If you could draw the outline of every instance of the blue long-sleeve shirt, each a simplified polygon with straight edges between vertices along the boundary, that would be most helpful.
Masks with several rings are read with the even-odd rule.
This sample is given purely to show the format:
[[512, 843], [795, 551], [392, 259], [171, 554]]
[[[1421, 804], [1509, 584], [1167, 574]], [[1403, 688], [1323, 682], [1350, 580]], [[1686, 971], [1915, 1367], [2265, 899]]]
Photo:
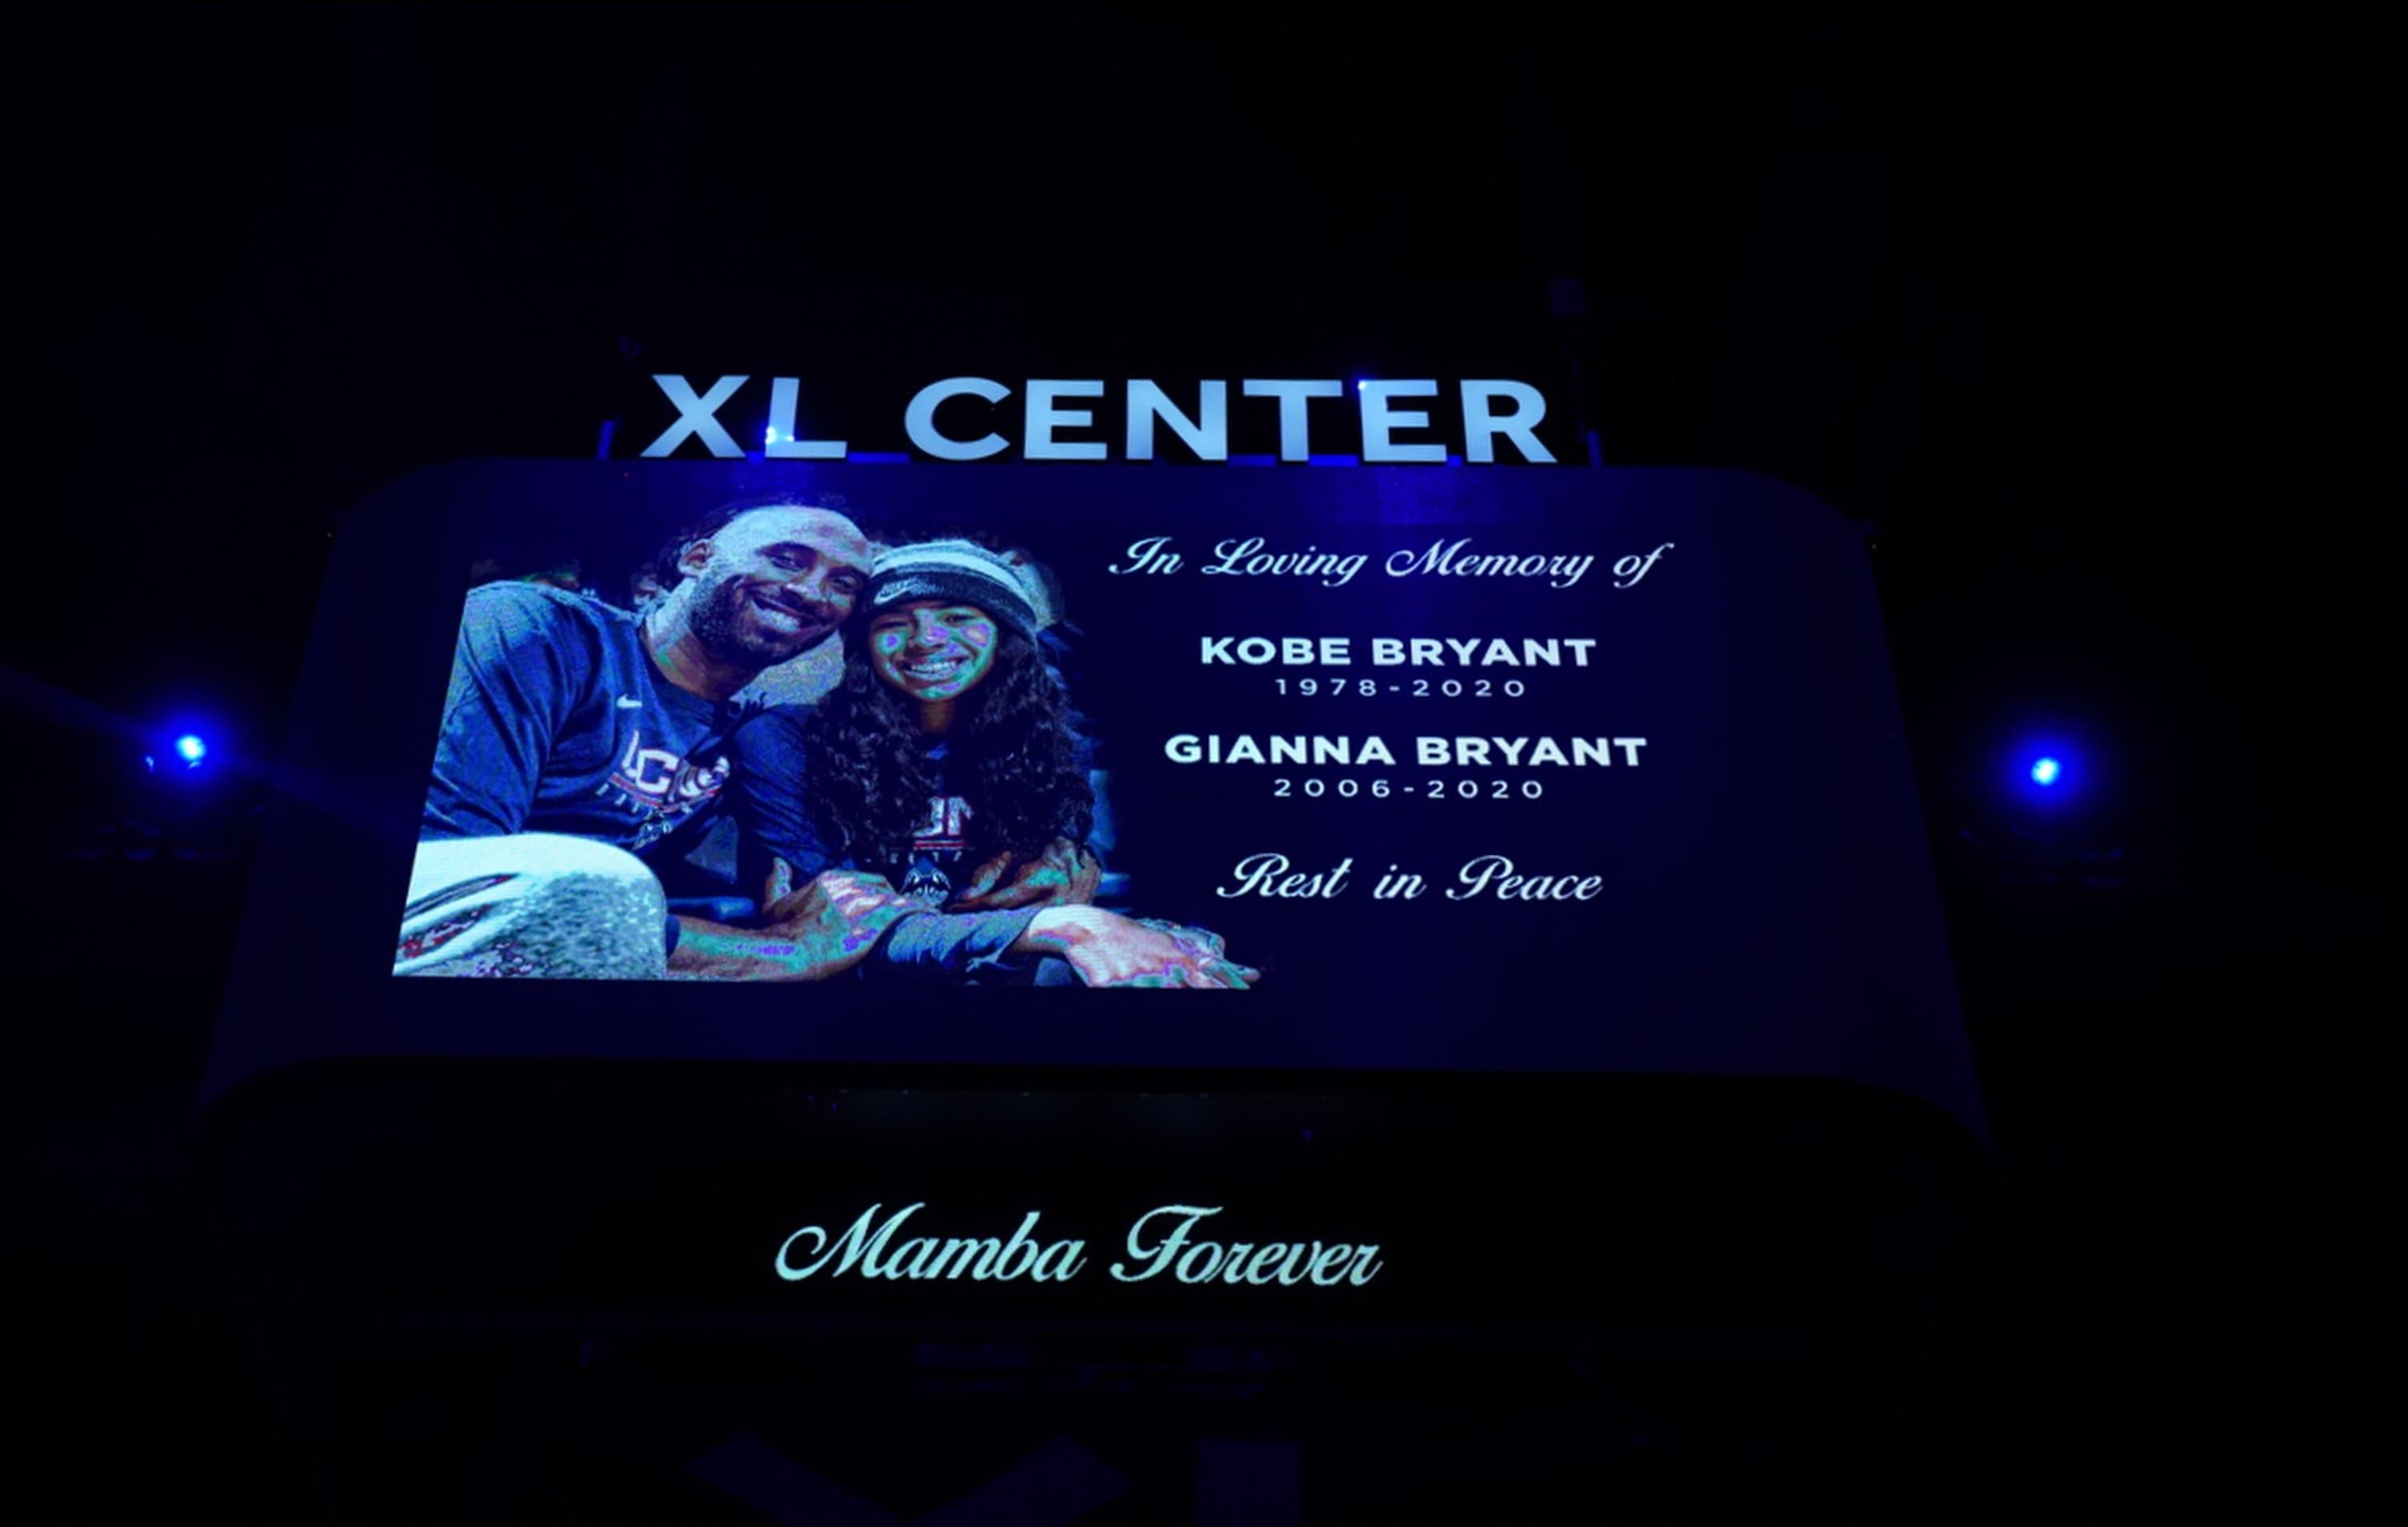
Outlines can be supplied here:
[[466, 603], [420, 832], [422, 840], [550, 832], [595, 840], [642, 854], [680, 827], [701, 825], [719, 810], [734, 760], [727, 741], [737, 712], [677, 687], [659, 672], [643, 645], [634, 614], [535, 583], [494, 583], [472, 590]]

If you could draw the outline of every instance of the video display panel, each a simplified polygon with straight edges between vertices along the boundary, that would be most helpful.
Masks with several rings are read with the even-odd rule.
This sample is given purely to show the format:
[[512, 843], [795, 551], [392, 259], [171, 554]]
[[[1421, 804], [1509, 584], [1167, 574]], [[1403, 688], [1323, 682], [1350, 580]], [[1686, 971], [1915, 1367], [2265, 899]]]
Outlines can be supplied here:
[[647, 461], [465, 463], [413, 475], [366, 505], [339, 540], [284, 781], [288, 817], [269, 846], [216, 1060], [217, 1086], [295, 1059], [384, 1054], [652, 1056], [906, 1064], [1443, 1071], [1700, 1071], [1850, 1076], [1970, 1110], [1960, 1033], [1859, 527], [1800, 491], [1748, 474], [1683, 469], [1064, 467]]

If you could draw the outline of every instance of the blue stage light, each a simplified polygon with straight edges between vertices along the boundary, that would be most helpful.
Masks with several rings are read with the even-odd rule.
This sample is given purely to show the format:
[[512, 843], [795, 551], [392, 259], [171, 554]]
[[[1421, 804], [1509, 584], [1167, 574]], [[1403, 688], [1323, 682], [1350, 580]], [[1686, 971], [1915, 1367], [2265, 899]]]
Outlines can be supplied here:
[[2100, 750], [2095, 740], [2086, 741], [2058, 727], [2043, 731], [2032, 730], [2002, 746], [1996, 756], [1996, 786], [2003, 795], [2020, 801], [2024, 810], [2055, 817], [2078, 808], [2087, 810], [2098, 804], [2092, 798], [2102, 781]]
[[174, 744], [177, 755], [189, 766], [196, 766], [207, 756], [208, 749], [205, 740], [195, 734], [187, 733], [178, 739]]

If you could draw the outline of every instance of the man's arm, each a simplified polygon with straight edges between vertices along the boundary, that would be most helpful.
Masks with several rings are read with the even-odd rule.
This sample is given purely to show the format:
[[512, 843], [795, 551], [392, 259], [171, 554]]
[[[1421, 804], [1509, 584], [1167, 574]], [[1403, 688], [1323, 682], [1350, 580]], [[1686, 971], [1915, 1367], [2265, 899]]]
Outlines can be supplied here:
[[[915, 900], [905, 900], [905, 911], [913, 915], [909, 927], [896, 929], [891, 919], [881, 928], [894, 932], [874, 940], [865, 974], [871, 978], [909, 980], [957, 976], [1004, 963], [1039, 909], [986, 913], [936, 912]], [[764, 900], [777, 902], [794, 894], [798, 880], [809, 888], [804, 871], [773, 855], [764, 873]], [[819, 875], [819, 882], [838, 878], [871, 884], [891, 895], [891, 887], [882, 878], [854, 872], [828, 871]]]
[[761, 887], [764, 904], [778, 901], [822, 872], [838, 869], [837, 857], [806, 807], [802, 793], [809, 771], [803, 710], [781, 706], [748, 718], [735, 732], [731, 742], [737, 766], [725, 798], [739, 828], [738, 872], [739, 884]]
[[953, 906], [960, 911], [997, 911], [1092, 902], [1101, 880], [1102, 863], [1092, 852], [1066, 838], [1056, 838], [1042, 855], [1019, 863], [1008, 850], [976, 868]]
[[423, 838], [499, 837], [524, 831], [540, 775], [559, 726], [595, 662], [580, 633], [551, 604], [552, 596], [526, 584], [492, 584], [470, 591], [464, 609], [421, 828]]
[[756, 933], [691, 918], [681, 918], [681, 934], [668, 963], [673, 972], [736, 979], [818, 980], [868, 962], [867, 974], [892, 977], [953, 975], [1008, 958], [1060, 957], [1085, 985], [1245, 989], [1261, 972], [1226, 958], [1218, 949], [1115, 913], [1080, 904], [997, 913], [938, 913], [896, 893], [880, 876], [829, 871], [771, 907], [773, 926]]
[[766, 926], [756, 931], [681, 915], [679, 937], [667, 961], [672, 973], [718, 979], [817, 981], [841, 974], [861, 963], [897, 922], [914, 915], [929, 915], [920, 903], [897, 895], [878, 876], [831, 871], [769, 906]]
[[1082, 983], [1091, 987], [1182, 987], [1203, 989], [1246, 989], [1261, 972], [1229, 960], [1219, 953], [1217, 937], [1210, 948], [1143, 922], [1092, 906], [1066, 905], [1038, 910], [1025, 933], [1012, 944], [1013, 953], [1058, 956], [1068, 962]]

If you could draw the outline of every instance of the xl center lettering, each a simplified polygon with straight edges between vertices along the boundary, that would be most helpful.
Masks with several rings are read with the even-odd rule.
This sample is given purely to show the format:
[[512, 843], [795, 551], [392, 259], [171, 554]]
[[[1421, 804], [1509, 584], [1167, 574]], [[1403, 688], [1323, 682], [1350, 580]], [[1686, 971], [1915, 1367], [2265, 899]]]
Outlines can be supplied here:
[[[913, 447], [938, 461], [975, 461], [1001, 455], [1013, 444], [999, 429], [1014, 424], [1000, 406], [1014, 395], [1010, 386], [982, 377], [953, 377], [921, 387], [904, 409], [905, 430]], [[1130, 461], [1154, 460], [1157, 426], [1168, 429], [1202, 461], [1228, 460], [1229, 383], [1219, 379], [1199, 382], [1192, 412], [1150, 379], [1133, 379], [1123, 384], [1118, 456]], [[1102, 379], [1031, 379], [1025, 382], [1017, 423], [1022, 458], [1034, 461], [1104, 461], [1113, 456], [1111, 440], [1074, 437], [1101, 428], [1093, 403], [1108, 394]], [[1447, 460], [1447, 446], [1436, 439], [1405, 438], [1434, 429], [1431, 409], [1410, 404], [1443, 395], [1438, 380], [1364, 380], [1353, 384], [1363, 464], [1440, 464]], [[1547, 404], [1536, 386], [1507, 379], [1473, 379], [1455, 383], [1466, 462], [1492, 465], [1501, 439], [1527, 464], [1556, 461], [1536, 435]], [[652, 378], [680, 416], [640, 453], [645, 458], [668, 456], [691, 438], [715, 456], [739, 459], [746, 452], [717, 416], [751, 379], [743, 374], [723, 376], [700, 392], [682, 375], [659, 374]], [[1344, 399], [1349, 386], [1337, 379], [1244, 379], [1240, 395], [1277, 412], [1281, 460], [1298, 463], [1312, 458], [1314, 404]], [[773, 378], [762, 454], [768, 459], [842, 460], [847, 441], [798, 439], [799, 378]]]

